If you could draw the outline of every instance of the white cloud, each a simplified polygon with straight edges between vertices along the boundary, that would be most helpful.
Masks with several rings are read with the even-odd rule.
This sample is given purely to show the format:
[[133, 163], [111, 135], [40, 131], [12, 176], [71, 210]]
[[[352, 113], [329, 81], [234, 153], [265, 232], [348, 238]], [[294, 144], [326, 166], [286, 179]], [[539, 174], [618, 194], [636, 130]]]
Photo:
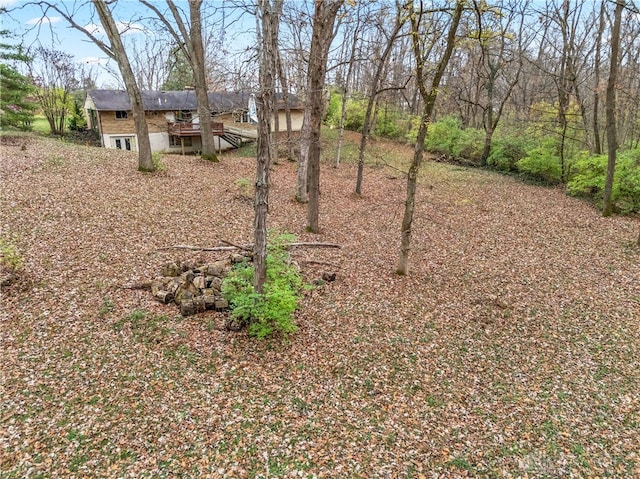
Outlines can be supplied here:
[[[128, 35], [142, 33], [147, 32], [143, 25], [135, 23], [117, 22], [116, 24], [118, 31], [121, 35]], [[97, 35], [106, 36], [106, 33], [102, 25], [91, 23], [84, 26], [87, 31], [93, 35]]]
[[0, 7], [9, 7], [17, 3], [19, 1], [17, 0], [0, 0]]
[[54, 24], [59, 22], [63, 19], [62, 18], [57, 16], [52, 16], [54, 17], [35, 17], [28, 20], [25, 23], [29, 25], [46, 24]]

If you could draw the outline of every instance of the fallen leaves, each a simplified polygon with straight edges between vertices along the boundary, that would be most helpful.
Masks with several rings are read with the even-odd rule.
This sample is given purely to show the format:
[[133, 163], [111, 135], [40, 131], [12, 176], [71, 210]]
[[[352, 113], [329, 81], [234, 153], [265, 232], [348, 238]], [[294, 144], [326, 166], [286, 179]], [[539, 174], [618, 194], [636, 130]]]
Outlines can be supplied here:
[[496, 174], [427, 162], [424, 173], [433, 189], [419, 189], [409, 277], [394, 275], [405, 182], [387, 177], [384, 170], [367, 170], [362, 198], [351, 195], [356, 169], [350, 165], [322, 170], [321, 235], [305, 233], [305, 207], [293, 201], [295, 170], [288, 162], [273, 167], [269, 226], [296, 234], [300, 241], [342, 244], [342, 249], [294, 250], [293, 257], [309, 281], [320, 278], [330, 263], [337, 280], [307, 292], [296, 318], [300, 329], [287, 343], [256, 341], [217, 329], [220, 313], [210, 312], [186, 319], [151, 298], [148, 292], [120, 287], [153, 279], [162, 264], [177, 260], [215, 261], [222, 252], [160, 250], [171, 244], [212, 245], [222, 238], [237, 244], [251, 243], [252, 212], [248, 203], [238, 200], [236, 180], [253, 176], [254, 160], [229, 157], [214, 165], [193, 157], [167, 156], [162, 176], [137, 173], [135, 156], [124, 152], [74, 146], [51, 140], [33, 138], [27, 151], [8, 144], [2, 148], [2, 231], [11, 235], [24, 258], [23, 282], [1, 292], [0, 464], [1, 476], [106, 477], [505, 477], [640, 475], [640, 457], [640, 259], [628, 244], [637, 234], [638, 222], [628, 218], [603, 219], [590, 207], [555, 190], [530, 186]]

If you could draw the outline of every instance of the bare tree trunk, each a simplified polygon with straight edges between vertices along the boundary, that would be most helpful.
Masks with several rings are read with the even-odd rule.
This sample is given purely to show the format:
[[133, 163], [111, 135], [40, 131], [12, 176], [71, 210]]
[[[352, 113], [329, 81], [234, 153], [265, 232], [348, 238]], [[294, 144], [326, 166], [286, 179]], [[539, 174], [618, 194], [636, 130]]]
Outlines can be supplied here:
[[253, 284], [256, 294], [263, 294], [266, 279], [267, 235], [267, 223], [269, 188], [269, 171], [272, 157], [271, 138], [271, 121], [274, 112], [275, 82], [274, 76], [276, 68], [275, 48], [277, 44], [279, 13], [281, 9], [283, 0], [276, 0], [272, 5], [270, 0], [259, 0], [258, 5], [261, 27], [258, 31], [262, 41], [257, 42], [261, 45], [259, 74], [260, 86], [258, 101], [258, 141], [254, 209], [254, 279]]
[[181, 48], [193, 72], [194, 84], [196, 96], [202, 146], [201, 158], [212, 161], [218, 161], [216, 154], [215, 142], [211, 126], [212, 122], [208, 96], [208, 90], [206, 78], [206, 67], [202, 34], [202, 27], [201, 8], [204, 0], [189, 0], [189, 11], [190, 23], [189, 27], [185, 24], [178, 8], [173, 0], [165, 0], [177, 25], [177, 31], [155, 4], [146, 0], [140, 0], [140, 2], [154, 12], [157, 17], [166, 28], [168, 33]]
[[410, 248], [413, 216], [415, 207], [415, 198], [417, 186], [417, 180], [423, 158], [425, 141], [428, 130], [432, 108], [425, 105], [422, 115], [415, 145], [413, 158], [409, 170], [407, 178], [407, 187], [404, 213], [402, 222], [400, 252], [396, 272], [401, 275], [408, 275], [408, 264]]
[[211, 161], [218, 161], [212, 127], [211, 113], [209, 103], [204, 50], [202, 35], [201, 10], [202, 0], [190, 0], [189, 5], [190, 17], [191, 21], [189, 38], [191, 47], [191, 55], [193, 59], [195, 87], [199, 120], [200, 124], [202, 147], [202, 151], [201, 155], [203, 159]]
[[606, 127], [607, 139], [608, 161], [603, 198], [603, 210], [602, 214], [606, 217], [611, 215], [613, 208], [612, 195], [615, 170], [617, 146], [615, 105], [615, 92], [618, 69], [618, 63], [622, 12], [625, 6], [625, 0], [617, 0], [614, 17], [614, 22], [611, 34], [611, 56], [610, 72], [606, 92]]
[[353, 73], [354, 67], [358, 36], [360, 29], [360, 20], [359, 9], [358, 14], [357, 23], [354, 29], [350, 51], [350, 56], [348, 65], [346, 78], [344, 80], [344, 85], [342, 89], [341, 114], [340, 118], [338, 142], [336, 154], [336, 160], [335, 164], [336, 168], [340, 165], [342, 149], [344, 140], [344, 127], [346, 120], [346, 116], [348, 96], [351, 78]]
[[357, 174], [355, 192], [360, 195], [362, 191], [362, 186], [364, 166], [364, 157], [367, 140], [371, 128], [374, 123], [372, 120], [372, 113], [375, 104], [381, 77], [387, 62], [390, 53], [396, 38], [405, 22], [403, 15], [403, 10], [399, 7], [397, 11], [394, 29], [389, 36], [384, 50], [381, 57], [378, 62], [374, 76], [371, 83], [369, 97], [363, 125], [363, 129], [360, 143]]
[[[300, 134], [300, 156], [298, 160], [296, 192], [296, 200], [301, 203], [308, 203], [308, 164], [310, 145], [312, 141], [311, 111], [309, 106], [305, 106], [302, 128]], [[309, 105], [309, 99], [307, 99], [307, 105]]]
[[116, 59], [131, 101], [131, 107], [137, 135], [138, 151], [139, 158], [138, 169], [142, 171], [154, 171], [148, 127], [145, 116], [145, 112], [141, 93], [137, 83], [115, 21], [107, 4], [104, 0], [93, 0], [96, 10], [109, 40], [114, 58]]
[[[273, 132], [271, 144], [271, 152], [272, 150], [271, 159], [273, 164], [278, 164], [279, 156], [279, 142], [280, 128], [279, 113], [276, 107], [277, 100], [275, 97], [275, 89], [274, 91], [274, 97], [273, 120]], [[273, 49], [277, 49], [277, 45], [275, 45]]]
[[602, 154], [602, 149], [600, 137], [599, 117], [600, 97], [600, 68], [601, 58], [602, 38], [605, 26], [605, 2], [601, 3], [599, 18], [599, 25], [597, 33], [594, 67], [594, 77], [593, 122], [594, 146], [594, 154], [598, 155]]
[[[284, 68], [281, 56], [277, 47], [275, 52], [279, 79], [282, 91], [282, 100], [284, 104], [286, 124], [286, 137], [287, 159], [290, 161], [295, 161], [294, 148], [294, 144], [292, 134], [292, 125], [291, 110], [289, 102], [289, 86], [287, 77]], [[275, 115], [279, 115], [279, 111], [276, 107]]]
[[[338, 168], [340, 164], [342, 151], [344, 140], [344, 134], [346, 118], [347, 109], [348, 93], [348, 86], [344, 86], [346, 87], [342, 90], [341, 113], [339, 127], [339, 132], [335, 166]], [[349, 70], [347, 76], [347, 85], [352, 70], [352, 66], [350, 63]]]
[[561, 131], [561, 138], [559, 150], [559, 154], [561, 166], [561, 182], [565, 184], [566, 176], [565, 144], [566, 144], [568, 125], [568, 120], [567, 116], [569, 108], [568, 73], [568, 62], [571, 61], [569, 57], [569, 48], [568, 29], [570, 0], [563, 0], [563, 14], [557, 13], [562, 27], [562, 39], [563, 37], [560, 74], [557, 80], [558, 98], [558, 119]]
[[[300, 201], [308, 200], [307, 215], [307, 229], [312, 232], [319, 233], [319, 199], [320, 191], [319, 187], [320, 169], [320, 130], [322, 121], [324, 96], [323, 94], [329, 48], [335, 35], [334, 26], [337, 13], [344, 0], [315, 0], [315, 8], [308, 71], [307, 96], [301, 146], [301, 155], [298, 173], [297, 196]], [[306, 179], [302, 176], [306, 172]]]
[[407, 180], [407, 189], [404, 214], [402, 224], [400, 249], [396, 272], [402, 275], [408, 274], [408, 261], [410, 249], [413, 216], [418, 173], [422, 162], [424, 145], [430, 119], [434, 109], [440, 83], [446, 67], [454, 50], [456, 33], [459, 25], [463, 10], [464, 0], [457, 0], [447, 37], [446, 49], [438, 63], [429, 91], [425, 84], [423, 61], [423, 53], [420, 41], [420, 23], [421, 17], [420, 12], [415, 13], [412, 2], [408, 4], [410, 14], [412, 37], [416, 62], [416, 79], [421, 95], [424, 100], [424, 106], [416, 145]]

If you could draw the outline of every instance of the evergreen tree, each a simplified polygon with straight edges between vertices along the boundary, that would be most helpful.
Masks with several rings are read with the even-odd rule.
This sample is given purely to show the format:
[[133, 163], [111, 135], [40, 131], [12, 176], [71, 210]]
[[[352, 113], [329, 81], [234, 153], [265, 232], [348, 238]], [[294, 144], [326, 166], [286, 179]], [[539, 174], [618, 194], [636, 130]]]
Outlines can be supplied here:
[[184, 53], [180, 48], [176, 48], [169, 54], [168, 63], [168, 75], [162, 89], [168, 91], [180, 90], [194, 86], [194, 81], [193, 72]]
[[[0, 126], [11, 126], [23, 129], [29, 129], [33, 118], [33, 112], [36, 106], [28, 100], [29, 95], [34, 91], [34, 87], [28, 78], [18, 72], [14, 67], [9, 64], [10, 61], [26, 61], [27, 57], [21, 52], [21, 48], [0, 42]], [[0, 34], [0, 38], [7, 36], [7, 32], [3, 30]]]

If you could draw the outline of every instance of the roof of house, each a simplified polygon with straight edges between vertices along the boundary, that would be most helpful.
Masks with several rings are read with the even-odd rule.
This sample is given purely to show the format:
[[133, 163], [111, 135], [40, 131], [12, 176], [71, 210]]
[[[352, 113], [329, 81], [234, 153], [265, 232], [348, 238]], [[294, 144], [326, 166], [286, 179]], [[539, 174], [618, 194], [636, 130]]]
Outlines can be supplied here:
[[[142, 91], [143, 104], [146, 111], [164, 111], [185, 110], [196, 111], [197, 107], [196, 95], [194, 90], [184, 90], [180, 91]], [[102, 111], [130, 110], [131, 106], [128, 92], [121, 90], [90, 90], [88, 94], [97, 110]], [[251, 92], [209, 92], [209, 100], [211, 112], [227, 112], [235, 110], [247, 110]], [[302, 109], [303, 105], [300, 99], [295, 95], [289, 94], [289, 104], [291, 109]], [[284, 104], [281, 93], [277, 93], [276, 98], [278, 109], [284, 109]]]

